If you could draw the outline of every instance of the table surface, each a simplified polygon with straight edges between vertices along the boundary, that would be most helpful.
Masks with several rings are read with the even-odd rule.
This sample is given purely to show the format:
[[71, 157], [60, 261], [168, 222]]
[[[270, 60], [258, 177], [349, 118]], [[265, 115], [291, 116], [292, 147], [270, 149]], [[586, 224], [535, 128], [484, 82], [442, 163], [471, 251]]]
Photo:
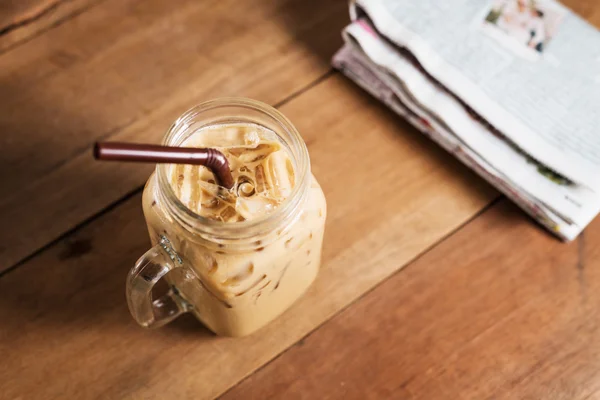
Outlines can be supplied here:
[[[295, 0], [250, 2], [218, 0], [25, 0], [0, 2], [0, 170], [0, 217], [6, 228], [0, 232], [0, 395], [2, 399], [67, 399], [263, 398], [566, 399], [600, 399], [600, 219], [593, 222], [577, 240], [566, 245], [551, 237], [481, 179], [331, 68], [330, 57], [341, 44], [340, 31], [348, 21], [346, 1]], [[322, 271], [308, 293], [280, 318], [255, 334], [241, 339], [215, 337], [188, 315], [159, 330], [142, 330], [130, 317], [124, 297], [124, 279], [131, 265], [149, 246], [140, 200], [142, 188], [152, 166], [94, 163], [89, 150], [96, 139], [157, 142], [171, 122], [189, 106], [222, 95], [248, 96], [276, 106], [294, 122], [308, 144], [314, 169], [329, 203]], [[600, 2], [571, 0], [564, 2], [596, 26], [600, 26]], [[353, 167], [356, 154], [366, 154], [361, 167]]]

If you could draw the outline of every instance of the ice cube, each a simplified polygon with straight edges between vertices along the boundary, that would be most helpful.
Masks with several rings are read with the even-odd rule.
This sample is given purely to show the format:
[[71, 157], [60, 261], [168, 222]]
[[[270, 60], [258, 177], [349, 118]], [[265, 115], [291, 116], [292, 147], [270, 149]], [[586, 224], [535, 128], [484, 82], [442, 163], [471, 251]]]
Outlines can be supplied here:
[[220, 148], [255, 147], [259, 144], [261, 140], [256, 128], [252, 125], [240, 124], [233, 124], [226, 127], [222, 125], [217, 125], [205, 127], [197, 131], [188, 138], [182, 145], [188, 147], [215, 147]]
[[229, 153], [236, 157], [240, 163], [247, 166], [249, 165], [263, 160], [272, 153], [277, 152], [281, 147], [278, 143], [274, 142], [268, 143], [263, 143], [259, 145], [255, 148], [244, 148], [228, 149]]
[[271, 154], [266, 161], [266, 178], [270, 183], [273, 197], [280, 199], [288, 197], [293, 189], [294, 181], [294, 176], [293, 167], [291, 167], [290, 161], [286, 154], [282, 151]]
[[217, 217], [219, 219], [223, 221], [224, 222], [236, 222], [240, 220], [239, 215], [235, 208], [230, 206], [225, 206], [220, 212]]
[[265, 193], [269, 191], [270, 190], [269, 183], [266, 178], [265, 173], [264, 166], [262, 165], [258, 165], [255, 169], [254, 173], [255, 173], [256, 190], [260, 193]]
[[271, 213], [277, 206], [277, 201], [258, 194], [250, 197], [237, 197], [235, 210], [246, 219], [257, 218]]

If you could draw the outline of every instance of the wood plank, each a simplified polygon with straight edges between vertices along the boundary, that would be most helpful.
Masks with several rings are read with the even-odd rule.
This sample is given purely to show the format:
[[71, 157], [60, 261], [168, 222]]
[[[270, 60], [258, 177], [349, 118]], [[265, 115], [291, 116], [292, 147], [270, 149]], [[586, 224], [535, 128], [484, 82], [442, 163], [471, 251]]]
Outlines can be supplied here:
[[586, 20], [597, 27], [600, 27], [600, 5], [597, 1], [581, 0], [560, 0], [561, 3]]
[[16, 46], [79, 13], [80, 13], [103, 0], [6, 0], [0, 3], [0, 54], [12, 47]]
[[[211, 398], [220, 394], [294, 343], [469, 219], [498, 195], [438, 147], [336, 74], [285, 105], [282, 110], [299, 128], [308, 144], [314, 170], [328, 198], [328, 216], [322, 269], [316, 282], [297, 304], [273, 323], [252, 336], [239, 339], [215, 338], [191, 318], [183, 318], [159, 330], [147, 331], [137, 327], [128, 314], [123, 293], [125, 275], [137, 257], [149, 246], [138, 195], [0, 278], [0, 354], [4, 355], [0, 368], [0, 393], [9, 398]], [[360, 154], [365, 157], [359, 165], [355, 160]]]
[[600, 397], [600, 331], [596, 316], [600, 313], [600, 220], [596, 219], [577, 242], [568, 244], [560, 243], [538, 228], [514, 206], [502, 201], [398, 274], [394, 276], [225, 395], [222, 399], [261, 399], [265, 398], [324, 399], [332, 398], [359, 399], [383, 398], [432, 399], [553, 399], [575, 400]]
[[200, 101], [223, 95], [248, 96], [274, 105], [330, 71], [329, 57], [341, 44], [340, 31], [348, 19], [346, 4], [338, 1], [296, 0], [269, 2], [207, 1], [179, 0], [176, 6], [162, 0], [108, 0], [41, 36], [0, 56], [0, 85], [2, 89], [0, 123], [1, 170], [12, 172], [1, 176], [0, 219], [13, 229], [0, 233], [0, 270], [11, 265], [142, 184], [151, 167], [137, 166], [99, 165], [91, 160], [90, 151], [93, 141], [102, 137], [157, 142], [177, 116]]

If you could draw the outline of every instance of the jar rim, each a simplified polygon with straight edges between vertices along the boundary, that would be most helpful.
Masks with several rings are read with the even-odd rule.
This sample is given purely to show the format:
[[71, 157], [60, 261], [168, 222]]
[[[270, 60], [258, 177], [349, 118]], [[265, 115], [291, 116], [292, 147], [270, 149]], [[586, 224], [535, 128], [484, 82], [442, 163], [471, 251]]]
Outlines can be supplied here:
[[[241, 108], [257, 112], [272, 119], [287, 136], [282, 138], [280, 132], [274, 132], [285, 144], [296, 167], [296, 183], [289, 196], [271, 213], [255, 219], [232, 223], [209, 219], [198, 214], [186, 206], [176, 195], [167, 177], [168, 164], [156, 164], [156, 171], [158, 182], [158, 191], [170, 215], [181, 224], [187, 227], [194, 233], [205, 237], [232, 240], [250, 238], [256, 235], [266, 227], [274, 225], [280, 225], [297, 214], [308, 192], [308, 182], [310, 175], [310, 163], [308, 151], [305, 142], [289, 119], [276, 109], [260, 101], [242, 97], [222, 97], [200, 103], [183, 113], [170, 127], [164, 137], [163, 145], [180, 145], [183, 140], [175, 142], [188, 132], [189, 123], [203, 113], [220, 108]], [[214, 125], [219, 122], [209, 122], [206, 126]], [[238, 121], [253, 123], [261, 124], [254, 121]]]

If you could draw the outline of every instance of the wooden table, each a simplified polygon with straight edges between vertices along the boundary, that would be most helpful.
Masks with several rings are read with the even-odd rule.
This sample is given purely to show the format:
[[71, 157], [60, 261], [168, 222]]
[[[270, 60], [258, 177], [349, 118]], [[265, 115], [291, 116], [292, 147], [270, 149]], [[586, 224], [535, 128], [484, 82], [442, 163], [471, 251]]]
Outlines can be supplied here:
[[[498, 399], [600, 399], [600, 219], [593, 222], [577, 241], [564, 245], [543, 231], [491, 187], [329, 67], [330, 57], [341, 44], [340, 31], [348, 19], [345, 1], [293, 0], [286, 1], [108, 0], [6, 0], [0, 3], [0, 163], [1, 177], [0, 218], [4, 226], [0, 238], [0, 399], [142, 399], [265, 398]], [[124, 279], [130, 267], [149, 245], [140, 205], [141, 190], [151, 166], [93, 163], [89, 149], [95, 139], [158, 141], [172, 120], [190, 106], [221, 94], [253, 97], [278, 107], [294, 122], [308, 144], [314, 170], [327, 196], [329, 207], [322, 273], [307, 295], [280, 318], [251, 337], [236, 339], [214, 337], [191, 317], [186, 316], [159, 330], [145, 331], [132, 322], [124, 298]], [[570, 0], [565, 3], [600, 27], [600, 4], [592, 1]], [[358, 153], [368, 155], [360, 168], [353, 163]]]

